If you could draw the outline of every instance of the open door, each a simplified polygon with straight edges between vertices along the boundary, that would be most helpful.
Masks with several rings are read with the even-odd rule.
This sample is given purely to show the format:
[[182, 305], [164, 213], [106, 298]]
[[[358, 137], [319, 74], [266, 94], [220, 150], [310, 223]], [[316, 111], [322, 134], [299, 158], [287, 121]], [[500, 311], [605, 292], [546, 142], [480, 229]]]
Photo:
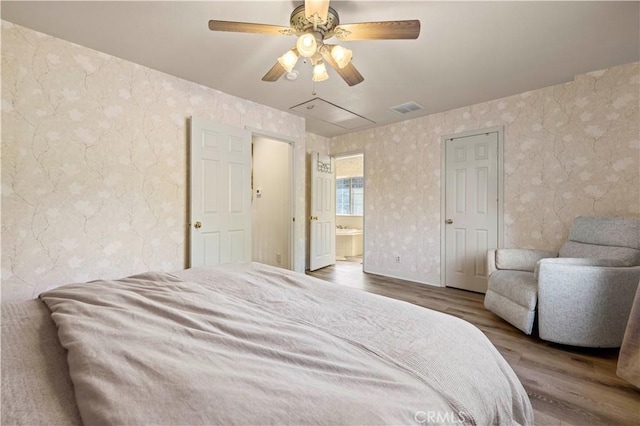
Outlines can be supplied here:
[[311, 152], [311, 184], [310, 251], [310, 271], [316, 270], [326, 266], [335, 264], [336, 258], [335, 245], [336, 241], [335, 228], [335, 158], [328, 156], [322, 155], [317, 152]]
[[227, 126], [201, 119], [190, 118], [190, 142], [191, 146], [190, 167], [190, 262], [190, 266], [215, 265], [241, 261], [250, 261], [252, 256], [251, 243], [252, 239], [251, 228], [252, 219], [251, 210], [251, 133], [243, 129]]

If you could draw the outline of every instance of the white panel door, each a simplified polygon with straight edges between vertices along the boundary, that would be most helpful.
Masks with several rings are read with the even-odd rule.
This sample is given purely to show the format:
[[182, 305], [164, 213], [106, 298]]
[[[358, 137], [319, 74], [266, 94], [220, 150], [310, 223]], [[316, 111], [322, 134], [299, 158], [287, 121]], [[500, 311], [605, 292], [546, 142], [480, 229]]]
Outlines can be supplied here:
[[251, 171], [251, 133], [243, 129], [226, 126], [202, 119], [192, 118], [190, 129], [191, 154], [190, 161], [190, 267], [207, 266], [251, 260], [251, 189], [250, 185]]
[[310, 248], [310, 271], [316, 270], [326, 266], [335, 264], [336, 259], [335, 243], [336, 245], [335, 228], [335, 159], [312, 151], [311, 171]]
[[446, 151], [445, 225], [445, 286], [485, 293], [487, 286], [486, 255], [488, 249], [496, 248], [498, 240], [498, 174], [497, 170], [498, 132], [489, 133], [446, 140]]

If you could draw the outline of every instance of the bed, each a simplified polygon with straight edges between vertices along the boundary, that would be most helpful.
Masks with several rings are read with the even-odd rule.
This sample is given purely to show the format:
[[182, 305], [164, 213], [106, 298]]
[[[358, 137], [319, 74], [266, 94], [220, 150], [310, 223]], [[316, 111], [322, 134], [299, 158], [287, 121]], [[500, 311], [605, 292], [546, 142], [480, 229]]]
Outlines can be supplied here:
[[531, 404], [515, 373], [481, 331], [461, 319], [406, 303], [321, 281], [312, 277], [256, 263], [244, 263], [211, 268], [194, 268], [172, 273], [149, 272], [117, 280], [72, 284], [47, 291], [37, 300], [2, 304], [2, 424], [343, 424], [534, 424]]

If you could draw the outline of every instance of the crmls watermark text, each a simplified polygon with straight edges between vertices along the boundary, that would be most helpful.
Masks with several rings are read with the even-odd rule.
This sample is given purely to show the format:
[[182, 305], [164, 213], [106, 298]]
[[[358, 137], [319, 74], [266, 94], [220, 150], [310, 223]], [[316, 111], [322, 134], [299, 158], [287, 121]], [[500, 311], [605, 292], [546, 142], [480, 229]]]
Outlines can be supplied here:
[[450, 412], [426, 411], [417, 411], [414, 416], [415, 421], [420, 424], [464, 424], [466, 421], [466, 414], [463, 412], [456, 412], [458, 413]]

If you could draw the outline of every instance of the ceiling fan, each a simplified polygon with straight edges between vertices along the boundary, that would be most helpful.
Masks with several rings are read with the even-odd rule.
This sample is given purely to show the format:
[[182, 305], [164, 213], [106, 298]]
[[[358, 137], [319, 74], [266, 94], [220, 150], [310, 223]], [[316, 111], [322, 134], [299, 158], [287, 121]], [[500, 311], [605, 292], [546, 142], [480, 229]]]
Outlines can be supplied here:
[[420, 20], [407, 20], [340, 24], [338, 14], [329, 4], [330, 0], [305, 0], [304, 4], [295, 8], [290, 17], [290, 27], [265, 24], [212, 20], [208, 24], [210, 30], [217, 31], [255, 33], [275, 35], [298, 35], [297, 45], [280, 57], [275, 64], [263, 77], [263, 81], [274, 82], [287, 72], [292, 71], [300, 56], [309, 59], [313, 67], [313, 81], [322, 81], [328, 78], [325, 63], [330, 65], [345, 81], [350, 87], [361, 82], [365, 79], [351, 62], [352, 52], [339, 45], [325, 44], [325, 40], [335, 37], [342, 41], [394, 39], [416, 39], [420, 32]]

